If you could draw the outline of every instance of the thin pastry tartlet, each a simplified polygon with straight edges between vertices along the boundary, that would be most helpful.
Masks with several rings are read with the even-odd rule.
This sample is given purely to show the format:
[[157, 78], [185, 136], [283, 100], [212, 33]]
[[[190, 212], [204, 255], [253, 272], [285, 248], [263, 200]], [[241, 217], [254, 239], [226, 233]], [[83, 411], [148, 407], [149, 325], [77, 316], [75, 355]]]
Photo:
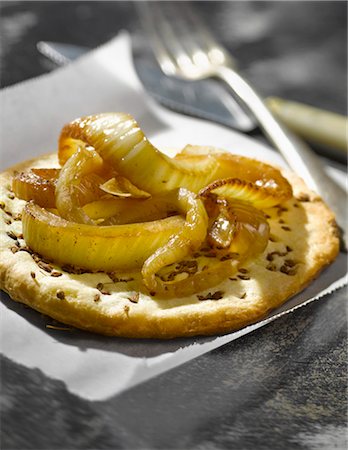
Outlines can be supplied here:
[[290, 172], [285, 173], [265, 163], [212, 148], [188, 145], [171, 159], [152, 145], [132, 117], [122, 113], [107, 113], [78, 119], [64, 126], [59, 139], [58, 152], [17, 165], [0, 174], [1, 179], [0, 202], [2, 222], [0, 257], [1, 288], [14, 300], [24, 303], [56, 320], [75, 327], [107, 335], [146, 338], [164, 338], [225, 333], [259, 320], [306, 286], [338, 255], [339, 243], [334, 216], [318, 195], [308, 189], [300, 178]]

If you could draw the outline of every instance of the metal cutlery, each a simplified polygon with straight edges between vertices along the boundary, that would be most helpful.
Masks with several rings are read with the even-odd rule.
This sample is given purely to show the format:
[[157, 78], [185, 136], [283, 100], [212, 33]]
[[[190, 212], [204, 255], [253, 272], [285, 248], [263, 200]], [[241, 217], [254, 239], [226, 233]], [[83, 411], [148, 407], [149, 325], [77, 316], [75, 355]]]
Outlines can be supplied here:
[[270, 111], [261, 97], [242, 75], [236, 69], [236, 62], [231, 56], [216, 40], [199, 17], [197, 12], [186, 2], [182, 2], [178, 5], [167, 2], [146, 2], [137, 2], [137, 7], [145, 29], [148, 35], [158, 62], [163, 72], [168, 76], [194, 81], [205, 79], [217, 79], [223, 81], [254, 117], [262, 130], [269, 140], [282, 155], [289, 166], [303, 178], [309, 187], [318, 192], [335, 213], [337, 222], [342, 231], [343, 246], [347, 249], [347, 216], [346, 212], [347, 198], [347, 193], [327, 175], [317, 155], [297, 136], [292, 133], [283, 125], [278, 122]]
[[[144, 42], [143, 35], [137, 36], [132, 35], [132, 51], [135, 70], [147, 93], [164, 106], [177, 112], [219, 123], [246, 133], [256, 131], [257, 125], [256, 120], [231, 96], [226, 94], [226, 87], [217, 80], [210, 79], [200, 80], [193, 82], [175, 77], [167, 77], [159, 67], [149, 46]], [[314, 144], [316, 152], [340, 163], [346, 165], [347, 161], [348, 135], [347, 136], [348, 122], [347, 117], [304, 104], [275, 97], [269, 97], [265, 100], [267, 105], [279, 120], [308, 142]], [[92, 50], [87, 47], [64, 43], [47, 41], [38, 41], [37, 46], [38, 51], [51, 61], [60, 66], [70, 63]]]
[[57, 42], [43, 41], [39, 41], [36, 45], [38, 51], [47, 58], [55, 63], [60, 66], [67, 64], [72, 61], [87, 53], [90, 49], [86, 47], [79, 46]]
[[[203, 80], [193, 84], [181, 79], [172, 79], [163, 74], [151, 52], [144, 48], [143, 42], [133, 37], [132, 44], [134, 66], [140, 80], [145, 87], [148, 94], [167, 108], [189, 115], [212, 121], [234, 128], [243, 132], [249, 132], [255, 129], [257, 125], [253, 117], [246, 113], [234, 98], [226, 95], [225, 88], [215, 80]], [[64, 65], [82, 56], [92, 49], [65, 43], [45, 41], [38, 41], [37, 46], [38, 51], [47, 58], [60, 66]]]

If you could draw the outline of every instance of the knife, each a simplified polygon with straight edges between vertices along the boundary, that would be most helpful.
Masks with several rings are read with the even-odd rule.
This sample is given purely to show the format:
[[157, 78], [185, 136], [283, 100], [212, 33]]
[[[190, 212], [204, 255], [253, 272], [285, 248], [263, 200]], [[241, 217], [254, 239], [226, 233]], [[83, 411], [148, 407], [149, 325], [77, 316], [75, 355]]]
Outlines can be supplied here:
[[[196, 117], [216, 122], [246, 133], [253, 132], [257, 127], [256, 122], [231, 95], [227, 96], [223, 85], [211, 79], [192, 82], [176, 78], [165, 76], [150, 53], [144, 52], [144, 48], [138, 49], [138, 45], [133, 42], [133, 58], [135, 69], [140, 80], [150, 95], [157, 101], [172, 110]], [[278, 119], [303, 138], [313, 145], [318, 153], [344, 164], [347, 163], [348, 126], [347, 117], [300, 103], [291, 102], [287, 100], [272, 97], [266, 100], [268, 106]], [[87, 47], [55, 42], [41, 41], [37, 43], [37, 50], [43, 55], [60, 66], [67, 64], [92, 50]]]

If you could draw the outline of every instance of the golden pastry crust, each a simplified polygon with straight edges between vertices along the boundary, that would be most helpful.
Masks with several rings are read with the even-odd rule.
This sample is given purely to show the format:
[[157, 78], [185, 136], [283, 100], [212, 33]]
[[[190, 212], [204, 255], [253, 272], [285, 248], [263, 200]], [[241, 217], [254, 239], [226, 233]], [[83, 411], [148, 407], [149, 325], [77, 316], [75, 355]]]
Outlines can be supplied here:
[[239, 329], [264, 317], [310, 283], [326, 265], [330, 264], [338, 254], [339, 244], [334, 216], [318, 195], [309, 190], [294, 173], [283, 173], [293, 187], [294, 197], [280, 206], [267, 209], [271, 231], [270, 241], [264, 253], [252, 261], [247, 263], [223, 283], [202, 293], [179, 299], [157, 299], [136, 291], [136, 274], [111, 275], [104, 273], [73, 273], [69, 270], [41, 260], [27, 248], [22, 237], [20, 214], [25, 202], [14, 197], [11, 191], [11, 179], [14, 172], [32, 167], [58, 167], [56, 155], [49, 155], [14, 166], [0, 175], [1, 236], [0, 243], [0, 286], [13, 300], [21, 302], [52, 318], [75, 327], [106, 335], [139, 338], [170, 338], [182, 336], [209, 335], [224, 333]]

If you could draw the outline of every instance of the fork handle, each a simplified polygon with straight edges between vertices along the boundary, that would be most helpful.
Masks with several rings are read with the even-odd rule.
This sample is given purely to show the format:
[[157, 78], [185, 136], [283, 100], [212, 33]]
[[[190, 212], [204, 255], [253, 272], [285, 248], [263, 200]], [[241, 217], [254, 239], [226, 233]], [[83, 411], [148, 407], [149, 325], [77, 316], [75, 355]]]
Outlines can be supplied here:
[[[278, 122], [269, 110], [260, 96], [250, 84], [234, 70], [229, 67], [218, 67], [216, 76], [224, 81], [231, 89], [237, 97], [241, 100], [254, 116], [265, 134], [273, 144], [280, 152], [290, 167], [303, 178], [307, 185], [319, 194], [335, 213], [337, 222], [345, 234], [347, 229], [347, 217], [345, 209], [347, 202], [347, 193], [327, 175], [317, 155], [298, 137], [291, 132], [283, 125]], [[344, 236], [345, 246], [347, 247], [346, 235]]]

